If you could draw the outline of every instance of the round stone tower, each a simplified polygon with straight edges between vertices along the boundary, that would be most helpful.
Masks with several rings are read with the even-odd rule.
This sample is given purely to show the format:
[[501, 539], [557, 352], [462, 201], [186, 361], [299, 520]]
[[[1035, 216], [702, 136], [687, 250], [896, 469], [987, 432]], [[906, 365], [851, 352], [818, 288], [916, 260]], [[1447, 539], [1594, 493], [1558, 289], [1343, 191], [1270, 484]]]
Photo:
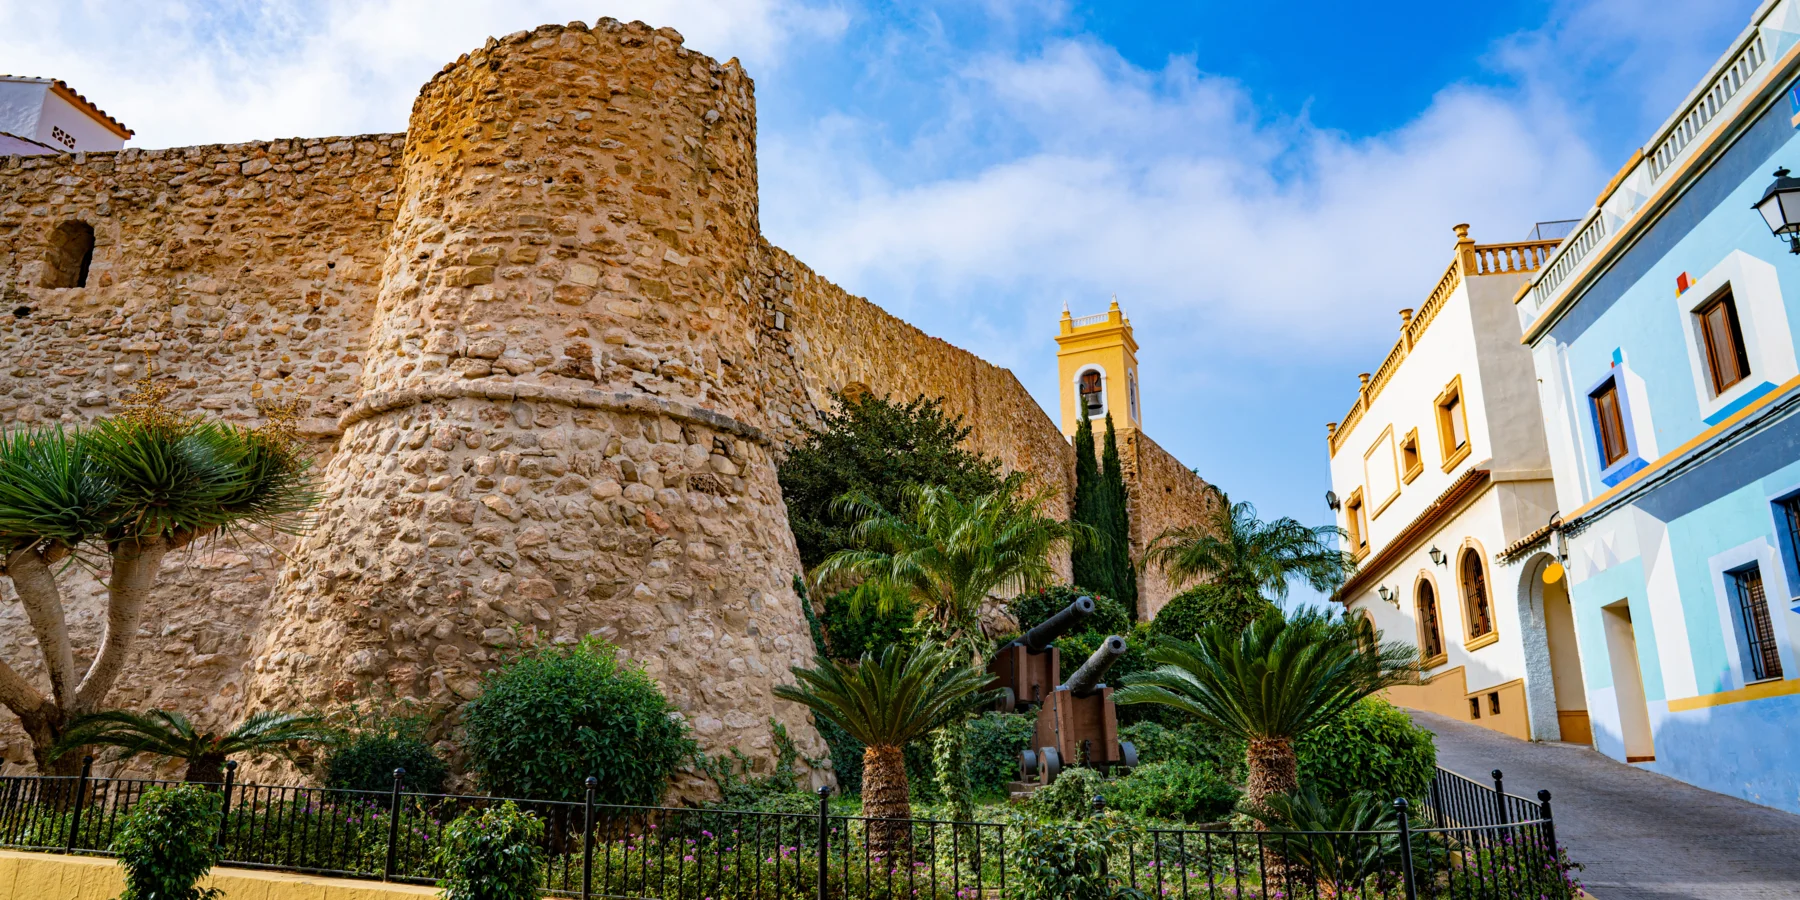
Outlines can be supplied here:
[[749, 252], [759, 233], [752, 82], [738, 67], [687, 50], [676, 31], [605, 20], [510, 34], [454, 62], [424, 87], [413, 109], [377, 311], [364, 350], [361, 399], [342, 417], [339, 449], [327, 465], [318, 526], [304, 538], [280, 584], [281, 609], [255, 664], [251, 709], [399, 695], [449, 708], [478, 693], [480, 675], [518, 647], [603, 638], [646, 667], [688, 718], [704, 750], [769, 748], [771, 716], [785, 723], [809, 756], [825, 750], [799, 707], [774, 700], [769, 690], [813, 654], [791, 579], [799, 568], [756, 395], [756, 311], [748, 298]]

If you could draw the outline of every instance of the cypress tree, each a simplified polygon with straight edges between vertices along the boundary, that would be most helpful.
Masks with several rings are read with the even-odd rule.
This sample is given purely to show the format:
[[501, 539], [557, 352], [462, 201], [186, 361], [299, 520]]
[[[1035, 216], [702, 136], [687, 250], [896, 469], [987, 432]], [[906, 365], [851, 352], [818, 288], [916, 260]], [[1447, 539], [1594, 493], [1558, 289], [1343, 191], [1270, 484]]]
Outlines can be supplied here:
[[1125, 486], [1112, 418], [1109, 411], [1106, 417], [1106, 429], [1102, 456], [1100, 490], [1105, 500], [1101, 505], [1104, 519], [1096, 524], [1107, 536], [1106, 546], [1102, 550], [1107, 556], [1106, 570], [1112, 581], [1107, 588], [1112, 596], [1125, 604], [1134, 622], [1138, 619], [1138, 593], [1135, 569], [1130, 553], [1130, 529], [1127, 491]]
[[[1071, 520], [1090, 526], [1104, 535], [1105, 527], [1099, 508], [1102, 480], [1096, 460], [1096, 450], [1092, 426], [1084, 408], [1074, 440], [1076, 474], [1071, 514]], [[1106, 594], [1110, 584], [1103, 547], [1077, 545], [1071, 553], [1072, 580], [1078, 586]]]

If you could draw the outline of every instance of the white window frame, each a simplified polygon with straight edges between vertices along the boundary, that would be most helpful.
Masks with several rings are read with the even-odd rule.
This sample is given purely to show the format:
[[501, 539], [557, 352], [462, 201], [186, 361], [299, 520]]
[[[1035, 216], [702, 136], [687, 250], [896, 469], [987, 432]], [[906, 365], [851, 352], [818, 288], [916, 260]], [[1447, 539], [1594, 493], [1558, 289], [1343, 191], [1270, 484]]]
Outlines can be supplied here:
[[[1688, 356], [1701, 419], [1711, 419], [1765, 383], [1779, 385], [1800, 374], [1776, 269], [1772, 264], [1736, 249], [1711, 270], [1693, 282], [1689, 289], [1674, 299]], [[1713, 395], [1709, 362], [1702, 341], [1701, 323], [1696, 312], [1725, 289], [1730, 288], [1743, 336], [1749, 374], [1722, 393]]]
[[1108, 376], [1103, 366], [1091, 363], [1083, 366], [1075, 372], [1073, 383], [1073, 391], [1077, 406], [1075, 411], [1076, 421], [1079, 422], [1084, 413], [1084, 406], [1081, 389], [1082, 376], [1091, 371], [1101, 375], [1100, 408], [1097, 412], [1086, 414], [1091, 420], [1103, 420], [1109, 411], [1109, 383]]
[[1741, 689], [1750, 683], [1746, 677], [1746, 663], [1740, 651], [1740, 643], [1745, 640], [1738, 611], [1737, 588], [1727, 573], [1753, 563], [1757, 565], [1763, 581], [1765, 598], [1770, 604], [1770, 616], [1783, 673], [1781, 679], [1796, 678], [1794, 651], [1785, 615], [1785, 602], [1769, 599], [1790, 596], [1785, 567], [1778, 550], [1766, 538], [1760, 537], [1714, 555], [1708, 559], [1707, 565], [1722, 631], [1728, 663], [1725, 690]]

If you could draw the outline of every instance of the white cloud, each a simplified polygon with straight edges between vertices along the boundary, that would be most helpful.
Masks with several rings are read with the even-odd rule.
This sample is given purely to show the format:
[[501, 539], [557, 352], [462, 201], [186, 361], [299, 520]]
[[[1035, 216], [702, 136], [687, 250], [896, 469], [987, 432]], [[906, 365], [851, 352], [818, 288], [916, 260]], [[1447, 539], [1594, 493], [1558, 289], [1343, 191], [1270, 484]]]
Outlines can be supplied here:
[[[1310, 346], [1339, 345], [1348, 336], [1389, 335], [1398, 324], [1394, 310], [1421, 302], [1450, 258], [1451, 224], [1471, 220], [1480, 241], [1519, 240], [1535, 221], [1578, 215], [1605, 174], [1560, 106], [1520, 93], [1454, 86], [1441, 91], [1419, 118], [1391, 133], [1360, 140], [1260, 112], [1237, 83], [1200, 73], [1191, 59], [1174, 59], [1157, 72], [1131, 66], [1108, 47], [1075, 41], [1052, 44], [1033, 57], [984, 59], [963, 72], [955, 89], [961, 117], [982, 122], [979, 135], [948, 130], [925, 137], [934, 159], [957, 141], [976, 163], [957, 175], [912, 183], [875, 162], [882, 158], [903, 174], [911, 148], [876, 147], [861, 121], [833, 118], [805, 136], [773, 135], [764, 139], [765, 229], [825, 274], [909, 316], [967, 322], [1046, 320], [1067, 299], [1092, 312], [1114, 291], [1165, 352], [1207, 345], [1220, 328], [1243, 326]], [[1013, 362], [1005, 344], [978, 348], [996, 361]], [[982, 143], [1025, 146], [1019, 153], [988, 153]]]
[[[594, 22], [596, 5], [572, 0], [321, 0], [294, 5], [194, 0], [160, 2], [39, 2], [0, 0], [0, 59], [12, 73], [62, 78], [138, 132], [132, 146], [157, 147], [293, 136], [315, 136], [404, 130], [416, 90], [439, 68], [492, 37], [544, 23]], [[607, 15], [677, 27], [694, 49], [723, 59], [738, 55], [754, 68], [775, 67], [788, 41], [837, 37], [847, 25], [847, 14], [830, 0], [807, 4], [782, 0], [615, 0], [604, 5]]]

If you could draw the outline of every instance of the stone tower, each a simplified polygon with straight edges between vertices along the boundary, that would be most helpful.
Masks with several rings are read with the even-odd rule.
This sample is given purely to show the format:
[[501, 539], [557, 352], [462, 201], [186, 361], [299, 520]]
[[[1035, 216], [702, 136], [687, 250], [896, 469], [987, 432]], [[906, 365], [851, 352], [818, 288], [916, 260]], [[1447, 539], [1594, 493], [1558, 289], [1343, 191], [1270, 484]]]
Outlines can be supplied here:
[[516, 33], [454, 61], [425, 86], [414, 105], [358, 401], [339, 419], [344, 433], [325, 473], [325, 504], [277, 587], [279, 620], [258, 652], [249, 701], [290, 706], [382, 692], [468, 698], [504, 651], [527, 642], [568, 644], [591, 634], [613, 642], [663, 682], [707, 749], [768, 747], [771, 716], [783, 719], [809, 756], [825, 749], [796, 705], [775, 703], [769, 689], [812, 656], [791, 578], [799, 569], [754, 382], [758, 309], [747, 301], [750, 250], [759, 240], [753, 85], [734, 60], [724, 65], [686, 49], [675, 31], [604, 20]]

